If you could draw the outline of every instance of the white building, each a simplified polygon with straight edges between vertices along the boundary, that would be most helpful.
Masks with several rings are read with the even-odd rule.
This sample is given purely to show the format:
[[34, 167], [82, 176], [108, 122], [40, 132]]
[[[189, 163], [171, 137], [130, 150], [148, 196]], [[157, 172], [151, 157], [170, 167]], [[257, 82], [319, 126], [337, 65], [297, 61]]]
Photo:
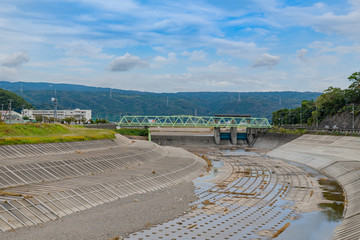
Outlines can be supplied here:
[[[92, 111], [90, 110], [82, 110], [77, 108], [73, 110], [58, 110], [56, 111], [57, 115], [57, 119], [62, 119], [69, 118], [69, 117], [73, 118], [77, 121], [84, 119], [87, 121], [91, 120], [92, 115]], [[37, 116], [45, 117], [50, 118], [54, 118], [54, 110], [41, 110], [25, 109], [22, 111], [22, 115], [25, 116], [29, 117], [29, 119], [33, 120]]]
[[12, 121], [17, 120], [22, 120], [22, 115], [14, 111], [11, 111], [11, 112], [7, 110], [3, 110], [5, 111], [0, 111], [0, 117], [1, 121], [9, 120], [11, 119]]

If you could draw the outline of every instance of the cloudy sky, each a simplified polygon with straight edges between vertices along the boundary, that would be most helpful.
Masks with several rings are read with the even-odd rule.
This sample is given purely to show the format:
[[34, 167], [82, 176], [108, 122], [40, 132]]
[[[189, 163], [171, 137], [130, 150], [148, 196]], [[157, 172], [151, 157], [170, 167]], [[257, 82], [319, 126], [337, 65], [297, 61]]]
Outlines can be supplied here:
[[81, 84], [85, 85], [157, 92], [202, 91], [279, 91], [286, 90], [309, 91], [324, 91], [329, 85], [344, 88], [349, 85], [347, 77], [355, 71], [360, 71], [360, 0], [325, 0], [317, 2], [312, 0], [293, 0], [289, 1], [275, 0], [184, 0], [178, 1], [162, 0], [0, 0], [0, 81], [21, 81]]

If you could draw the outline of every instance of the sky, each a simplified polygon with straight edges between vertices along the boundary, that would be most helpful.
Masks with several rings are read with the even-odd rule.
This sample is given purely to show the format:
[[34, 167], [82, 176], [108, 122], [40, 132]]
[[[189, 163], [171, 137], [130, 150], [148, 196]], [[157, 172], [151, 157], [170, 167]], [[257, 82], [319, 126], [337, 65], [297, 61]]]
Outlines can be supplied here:
[[66, 83], [131, 90], [159, 92], [208, 91], [230, 91], [234, 92], [257, 91], [323, 91], [330, 86], [344, 88], [349, 86], [348, 76], [360, 70], [360, 0], [325, 0], [321, 1], [299, 0], [288, 1], [276, 0], [187, 0], [176, 1], [152, 0], [0, 0], [0, 81], [11, 81]]

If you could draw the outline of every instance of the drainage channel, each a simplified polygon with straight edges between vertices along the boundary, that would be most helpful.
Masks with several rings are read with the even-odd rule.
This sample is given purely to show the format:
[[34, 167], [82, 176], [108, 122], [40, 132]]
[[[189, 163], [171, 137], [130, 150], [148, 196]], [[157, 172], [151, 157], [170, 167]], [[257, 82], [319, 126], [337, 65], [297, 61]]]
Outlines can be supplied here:
[[[213, 173], [199, 178], [194, 181], [198, 200], [192, 203], [191, 209], [188, 213], [181, 217], [151, 228], [131, 234], [127, 239], [260, 239], [314, 239], [318, 240], [331, 238], [332, 233], [341, 220], [344, 203], [342, 199], [334, 199], [334, 195], [342, 195], [341, 190], [335, 187], [335, 182], [319, 174], [315, 174], [307, 169], [282, 161], [265, 157], [255, 154], [231, 154], [213, 157], [214, 166]], [[226, 168], [229, 173], [223, 175], [222, 179], [217, 175]], [[219, 179], [215, 183], [211, 179]], [[304, 233], [305, 227], [308, 233]], [[321, 234], [316, 232], [320, 230]]]

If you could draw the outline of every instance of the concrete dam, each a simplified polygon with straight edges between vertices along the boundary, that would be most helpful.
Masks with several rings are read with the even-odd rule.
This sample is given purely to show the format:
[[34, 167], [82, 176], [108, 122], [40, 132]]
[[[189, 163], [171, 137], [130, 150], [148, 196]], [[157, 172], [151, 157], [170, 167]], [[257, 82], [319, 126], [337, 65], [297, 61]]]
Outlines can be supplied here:
[[[315, 135], [290, 135], [263, 133], [258, 137], [250, 152], [231, 144], [216, 145], [214, 141], [195, 142], [199, 139], [190, 137], [184, 142], [167, 140], [170, 136], [157, 138], [155, 134], [151, 137], [166, 147], [148, 141], [132, 140], [120, 135], [114, 140], [102, 140], [83, 142], [0, 146], [0, 230], [0, 239], [190, 239], [359, 239], [360, 203], [358, 184], [360, 180], [360, 139], [355, 137]], [[202, 136], [206, 139], [206, 130], [200, 130]], [[182, 145], [177, 147], [168, 145]]]

